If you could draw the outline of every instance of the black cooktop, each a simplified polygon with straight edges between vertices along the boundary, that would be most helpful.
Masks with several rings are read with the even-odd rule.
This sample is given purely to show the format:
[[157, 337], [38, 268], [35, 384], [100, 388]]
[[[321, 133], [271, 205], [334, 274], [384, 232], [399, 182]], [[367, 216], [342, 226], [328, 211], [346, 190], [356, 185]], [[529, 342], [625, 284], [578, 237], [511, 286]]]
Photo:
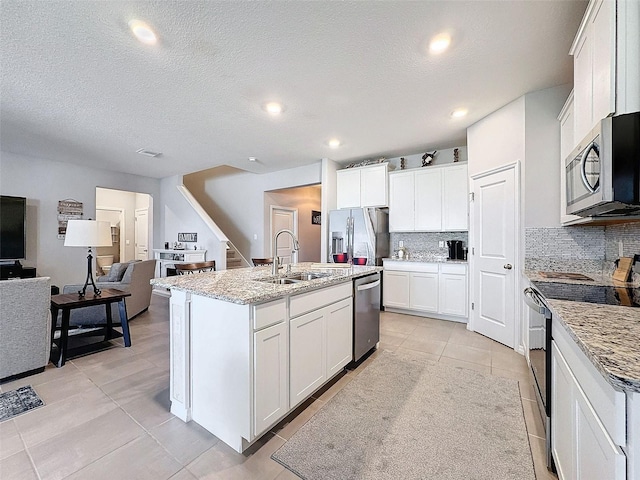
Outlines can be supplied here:
[[636, 307], [640, 307], [640, 288], [630, 288], [607, 286], [579, 284], [572, 284], [556, 282], [532, 282], [535, 287], [545, 298], [601, 304]]

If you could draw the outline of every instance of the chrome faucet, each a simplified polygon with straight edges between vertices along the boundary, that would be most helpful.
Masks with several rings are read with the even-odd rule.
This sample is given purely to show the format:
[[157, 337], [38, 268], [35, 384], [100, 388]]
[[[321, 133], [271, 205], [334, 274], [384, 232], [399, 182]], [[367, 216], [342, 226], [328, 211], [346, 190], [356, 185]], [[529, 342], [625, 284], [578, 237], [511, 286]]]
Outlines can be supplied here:
[[283, 229], [276, 233], [274, 237], [272, 255], [273, 259], [272, 270], [272, 275], [277, 275], [280, 267], [279, 264], [279, 258], [277, 255], [278, 250], [277, 245], [278, 237], [283, 233], [287, 233], [292, 237], [294, 245], [293, 246], [293, 251], [299, 251], [299, 243], [293, 232], [287, 229]]

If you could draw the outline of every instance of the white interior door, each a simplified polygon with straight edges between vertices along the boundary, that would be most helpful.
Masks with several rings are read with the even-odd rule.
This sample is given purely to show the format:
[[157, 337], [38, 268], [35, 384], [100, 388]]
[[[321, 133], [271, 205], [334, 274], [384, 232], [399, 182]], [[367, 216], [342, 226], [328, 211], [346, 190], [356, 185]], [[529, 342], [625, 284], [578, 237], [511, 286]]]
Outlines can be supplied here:
[[148, 209], [136, 209], [135, 212], [135, 258], [138, 260], [145, 260], [149, 259], [148, 236], [149, 238], [148, 213]]
[[[274, 235], [284, 229], [292, 231], [297, 238], [298, 234], [297, 230], [297, 209], [284, 207], [271, 206], [271, 223], [270, 234], [271, 242], [273, 243]], [[289, 234], [281, 234], [278, 239], [278, 248], [276, 255], [281, 258], [283, 264], [297, 262], [297, 252], [292, 253], [294, 248], [293, 240]], [[274, 245], [271, 245], [271, 252], [273, 252]]]
[[473, 286], [475, 307], [472, 311], [472, 323], [471, 328], [475, 331], [513, 348], [516, 342], [516, 312], [515, 308], [516, 274], [516, 201], [515, 166], [507, 169], [478, 178], [473, 180], [474, 203], [473, 208], [474, 212], [473, 269]]

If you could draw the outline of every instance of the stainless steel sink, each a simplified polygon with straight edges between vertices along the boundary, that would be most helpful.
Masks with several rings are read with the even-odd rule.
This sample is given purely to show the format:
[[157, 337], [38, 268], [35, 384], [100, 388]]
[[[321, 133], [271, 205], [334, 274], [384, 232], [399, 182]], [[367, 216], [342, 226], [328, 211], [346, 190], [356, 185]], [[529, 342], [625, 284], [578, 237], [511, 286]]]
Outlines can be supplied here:
[[274, 279], [265, 279], [259, 280], [266, 283], [279, 284], [293, 284], [298, 283], [302, 280], [291, 278], [278, 278]]
[[322, 278], [326, 277], [330, 274], [318, 273], [299, 273], [295, 274], [290, 274], [287, 278], [299, 280], [304, 281], [308, 281], [320, 278]]

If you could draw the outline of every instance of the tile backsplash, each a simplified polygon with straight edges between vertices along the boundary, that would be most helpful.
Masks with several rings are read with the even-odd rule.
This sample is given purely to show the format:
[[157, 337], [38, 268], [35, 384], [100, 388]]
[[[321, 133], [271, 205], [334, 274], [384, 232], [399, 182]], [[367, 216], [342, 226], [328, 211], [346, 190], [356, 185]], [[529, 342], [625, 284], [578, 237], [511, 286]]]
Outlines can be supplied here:
[[468, 245], [468, 232], [409, 232], [405, 233], [390, 233], [391, 251], [392, 254], [398, 250], [400, 241], [404, 241], [404, 246], [408, 251], [410, 258], [419, 259], [442, 259], [448, 257], [448, 249], [445, 242], [445, 248], [439, 247], [439, 241], [456, 240], [462, 240], [465, 247]]
[[[534, 270], [600, 272], [610, 273], [613, 269], [613, 262], [620, 257], [619, 246], [621, 241], [623, 256], [632, 257], [636, 254], [640, 254], [640, 222], [603, 226], [577, 226], [550, 228], [526, 228], [525, 233], [525, 269]], [[637, 273], [640, 269], [640, 263], [633, 268]]]

